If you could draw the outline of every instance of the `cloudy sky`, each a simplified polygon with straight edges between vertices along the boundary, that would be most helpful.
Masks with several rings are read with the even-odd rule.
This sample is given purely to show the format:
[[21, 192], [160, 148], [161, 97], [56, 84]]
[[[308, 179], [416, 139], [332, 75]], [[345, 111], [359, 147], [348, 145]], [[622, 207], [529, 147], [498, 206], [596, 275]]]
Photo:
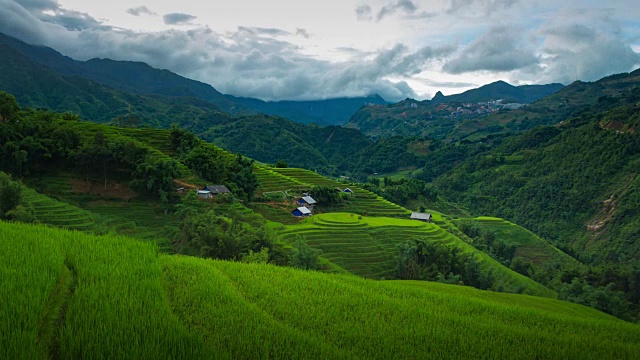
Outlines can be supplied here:
[[270, 100], [291, 99], [317, 99], [378, 93], [388, 100], [396, 101], [407, 97], [429, 99], [439, 90], [446, 94], [453, 94], [497, 80], [504, 80], [516, 85], [558, 82], [568, 84], [576, 80], [592, 81], [613, 73], [625, 72], [640, 67], [640, 2], [633, 0], [594, 1], [588, 0], [339, 0], [283, 0], [261, 1], [254, 0], [202, 1], [115, 0], [103, 1], [69, 0], [0, 0], [0, 31], [30, 43], [49, 46], [72, 58], [86, 60], [96, 57], [139, 61], [211, 84], [221, 92]]

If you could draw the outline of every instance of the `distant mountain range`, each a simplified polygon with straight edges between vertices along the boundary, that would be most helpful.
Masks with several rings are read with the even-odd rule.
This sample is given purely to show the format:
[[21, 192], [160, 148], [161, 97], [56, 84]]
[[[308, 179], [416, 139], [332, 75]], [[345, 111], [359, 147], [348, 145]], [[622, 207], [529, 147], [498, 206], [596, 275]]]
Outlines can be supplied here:
[[258, 99], [237, 97], [223, 94], [210, 85], [183, 77], [167, 70], [156, 69], [145, 63], [128, 61], [117, 61], [109, 59], [91, 59], [87, 61], [78, 61], [63, 55], [48, 47], [30, 45], [11, 37], [0, 34], [0, 44], [13, 49], [29, 59], [33, 62], [44, 66], [61, 76], [78, 76], [115, 89], [139, 95], [152, 95], [195, 98], [209, 102], [224, 111], [233, 114], [264, 113], [270, 115], [281, 116], [300, 123], [316, 123], [324, 125], [343, 124], [361, 107], [366, 103], [387, 104], [379, 95], [354, 98], [341, 98], [312, 101], [288, 101], [266, 102]]
[[320, 125], [342, 125], [346, 123], [352, 115], [358, 111], [363, 106], [367, 104], [389, 104], [383, 98], [378, 95], [354, 98], [339, 98], [323, 100], [307, 101], [276, 101], [266, 102], [258, 99], [237, 97], [233, 100], [247, 107], [266, 114], [285, 117], [292, 120], [306, 124], [311, 123], [316, 123]]
[[530, 85], [514, 86], [503, 81], [498, 81], [493, 83], [482, 86], [478, 88], [469, 90], [459, 94], [444, 96], [441, 92], [437, 92], [435, 96], [431, 99], [431, 103], [437, 104], [444, 103], [453, 103], [457, 102], [462, 103], [472, 103], [502, 100], [506, 103], [518, 103], [529, 104], [558, 91], [565, 86], [558, 83], [543, 85]]
[[419, 101], [408, 99], [396, 104], [367, 106], [360, 109], [345, 126], [360, 130], [370, 137], [384, 137], [400, 135], [422, 136], [451, 141], [456, 141], [465, 139], [472, 140], [499, 133], [524, 131], [539, 125], [553, 125], [585, 111], [600, 111], [616, 103], [618, 98], [633, 99], [627, 92], [636, 91], [640, 82], [640, 69], [633, 72], [614, 75], [589, 83], [578, 81], [564, 88], [561, 84], [513, 86], [501, 81], [486, 85], [457, 95], [445, 96], [439, 93], [431, 100]]

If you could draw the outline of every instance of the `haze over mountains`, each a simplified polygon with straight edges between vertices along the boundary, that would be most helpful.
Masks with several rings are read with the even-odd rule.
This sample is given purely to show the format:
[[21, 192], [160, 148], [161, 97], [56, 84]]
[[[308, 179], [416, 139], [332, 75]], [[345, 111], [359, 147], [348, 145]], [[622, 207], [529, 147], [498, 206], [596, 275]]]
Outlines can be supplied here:
[[[270, 115], [281, 116], [304, 124], [315, 123], [322, 125], [341, 125], [346, 123], [356, 111], [366, 104], [388, 104], [378, 95], [359, 98], [343, 98], [309, 101], [264, 101], [252, 98], [236, 97], [220, 93], [211, 85], [185, 78], [167, 70], [154, 69], [145, 63], [104, 59], [91, 59], [87, 61], [78, 61], [63, 55], [53, 49], [41, 46], [33, 46], [11, 37], [0, 34], [0, 44], [4, 45], [5, 58], [18, 55], [7, 53], [15, 51], [26, 57], [34, 63], [42, 65], [62, 77], [78, 76], [117, 90], [139, 95], [155, 95], [167, 97], [188, 97], [206, 101], [231, 114], [249, 114], [259, 112]], [[503, 99], [510, 102], [529, 103], [535, 101], [560, 89], [562, 85], [558, 84], [525, 86], [515, 87], [504, 82], [497, 82], [456, 95], [444, 96], [439, 92], [431, 102], [473, 102]], [[20, 91], [13, 91], [24, 104], [37, 107], [45, 105], [32, 99], [24, 99]], [[13, 90], [9, 81], [5, 80], [4, 86], [9, 90]], [[110, 120], [101, 116], [102, 121]], [[25, 63], [21, 61], [15, 64]]]

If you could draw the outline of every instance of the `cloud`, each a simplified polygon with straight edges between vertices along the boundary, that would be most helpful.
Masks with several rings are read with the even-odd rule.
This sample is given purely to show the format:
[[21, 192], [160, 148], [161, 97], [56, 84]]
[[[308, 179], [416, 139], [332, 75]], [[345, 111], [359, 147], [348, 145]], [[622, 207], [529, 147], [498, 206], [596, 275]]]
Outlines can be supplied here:
[[398, 0], [397, 2], [389, 4], [385, 6], [380, 9], [376, 16], [376, 20], [378, 21], [382, 20], [386, 16], [394, 14], [400, 11], [408, 15], [415, 13], [417, 9], [416, 5], [412, 1], [408, 0]]
[[445, 11], [450, 14], [481, 14], [484, 16], [510, 9], [515, 5], [521, 1], [519, 0], [452, 0], [449, 8]]
[[239, 26], [238, 31], [244, 32], [248, 32], [255, 35], [276, 37], [281, 36], [291, 36], [292, 34], [288, 31], [276, 28], [251, 27]]
[[360, 5], [356, 7], [355, 12], [358, 20], [361, 21], [371, 21], [372, 19], [372, 9], [370, 5]]
[[468, 45], [456, 56], [446, 62], [443, 67], [443, 71], [453, 74], [460, 74], [469, 72], [480, 71], [507, 72], [537, 65], [539, 63], [539, 59], [535, 52], [534, 45], [528, 42], [526, 34], [522, 29], [511, 26], [497, 26], [492, 28], [487, 32], [473, 41]]
[[189, 24], [196, 19], [197, 19], [197, 17], [193, 15], [182, 13], [170, 13], [163, 16], [163, 20], [165, 24], [170, 25], [184, 25]]
[[[17, 5], [34, 17], [42, 21], [62, 26], [70, 30], [79, 30], [101, 28], [105, 29], [109, 28], [88, 14], [72, 10], [62, 8], [56, 1], [48, 0], [19, 0], [15, 1], [2, 1], [6, 4], [1, 7], [4, 10], [15, 11]], [[13, 7], [13, 10], [8, 9]]]
[[306, 29], [300, 28], [296, 28], [296, 32], [295, 34], [296, 36], [300, 36], [306, 39], [309, 39], [310, 37], [310, 35]]
[[[540, 34], [544, 39], [542, 50], [544, 61], [544, 71], [535, 75], [546, 80], [568, 83], [578, 80], [593, 81], [614, 73], [627, 72], [640, 65], [640, 54], [634, 51], [628, 42], [623, 39], [619, 30], [614, 27], [608, 29], [602, 22], [591, 20], [592, 21], [577, 23], [564, 22], [550, 25], [540, 30]], [[529, 74], [530, 78], [535, 74]]]
[[[78, 60], [84, 60], [96, 57], [145, 62], [156, 68], [168, 69], [184, 76], [211, 84], [222, 92], [236, 95], [256, 97], [267, 100], [295, 99], [304, 100], [325, 98], [362, 96], [377, 93], [391, 101], [417, 96], [405, 81], [390, 81], [389, 77], [400, 77], [415, 72], [436, 58], [444, 55], [443, 49], [426, 47], [415, 51], [402, 44], [364, 55], [355, 62], [336, 62], [318, 59], [303, 54], [300, 47], [286, 40], [287, 31], [276, 29], [240, 27], [234, 32], [218, 33], [206, 27], [199, 27], [186, 31], [173, 29], [160, 32], [140, 32], [121, 29], [117, 31], [97, 29], [72, 31], [60, 26], [38, 20], [21, 6], [10, 6], [11, 12], [0, 13], [0, 29], [6, 29], [8, 24], [20, 24], [19, 29], [9, 34], [31, 42], [42, 43]], [[32, 35], [25, 39], [28, 29], [33, 29]]]
[[158, 14], [151, 10], [146, 6], [139, 6], [131, 8], [130, 8], [126, 10], [127, 13], [134, 16], [149, 15], [156, 15]]

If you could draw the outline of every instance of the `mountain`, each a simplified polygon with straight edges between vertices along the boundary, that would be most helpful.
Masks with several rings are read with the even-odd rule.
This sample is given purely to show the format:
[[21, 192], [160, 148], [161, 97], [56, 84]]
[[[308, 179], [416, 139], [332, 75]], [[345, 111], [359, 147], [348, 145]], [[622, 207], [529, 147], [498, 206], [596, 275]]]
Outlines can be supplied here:
[[493, 128], [493, 132], [520, 131], [540, 125], [550, 125], [559, 123], [584, 112], [601, 111], [620, 105], [620, 101], [631, 103], [636, 99], [640, 90], [640, 68], [630, 73], [624, 73], [608, 76], [594, 82], [588, 82], [576, 81], [558, 92], [523, 108], [509, 111], [498, 112], [480, 121], [471, 121], [458, 128], [450, 136], [460, 138], [486, 136], [488, 128]]
[[257, 99], [222, 94], [210, 85], [183, 77], [167, 70], [156, 69], [145, 63], [129, 61], [117, 61], [109, 59], [92, 59], [85, 61], [78, 61], [63, 55], [53, 49], [47, 47], [30, 45], [11, 37], [0, 34], [0, 43], [17, 50], [33, 62], [44, 66], [61, 76], [78, 76], [114, 89], [140, 95], [154, 95], [197, 98], [211, 103], [228, 113], [237, 114], [249, 114], [259, 112], [271, 115], [284, 117], [303, 124], [314, 123], [322, 125], [342, 125], [360, 108], [367, 103], [387, 104], [379, 95], [357, 98], [341, 98], [311, 101], [283, 101], [267, 102]]
[[217, 106], [209, 102], [190, 97], [183, 97], [133, 94], [108, 87], [78, 76], [63, 76], [40, 64], [32, 62], [29, 58], [13, 48], [5, 45], [0, 45], [0, 50], [3, 60], [0, 64], [0, 90], [6, 91], [15, 95], [21, 105], [34, 108], [45, 108], [62, 112], [73, 112], [85, 119], [90, 119], [97, 122], [109, 122], [119, 117], [134, 117], [144, 124], [161, 127], [167, 127], [174, 122], [183, 122], [198, 114], [220, 111]]
[[514, 86], [502, 81], [497, 81], [459, 94], [444, 96], [439, 91], [430, 102], [437, 104], [442, 103], [472, 103], [502, 100], [506, 103], [516, 103], [529, 104], [554, 93], [562, 89], [564, 85], [558, 83], [542, 85], [532, 85]]
[[445, 96], [439, 91], [431, 100], [419, 101], [408, 99], [395, 104], [384, 105], [370, 104], [362, 108], [350, 118], [345, 126], [357, 129], [372, 137], [384, 137], [397, 135], [412, 136], [416, 135], [441, 139], [446, 139], [467, 121], [478, 121], [482, 124], [485, 117], [501, 109], [517, 108], [536, 101], [565, 87], [561, 84], [513, 86], [501, 80], [478, 88], [466, 91], [460, 94]]
[[[212, 103], [193, 96], [180, 96], [140, 94], [119, 89], [128, 87], [127, 83], [116, 88], [76, 75], [62, 75], [39, 63], [32, 60], [14, 47], [0, 44], [0, 52], [4, 60], [0, 64], [0, 90], [14, 94], [21, 106], [76, 113], [83, 119], [103, 123], [118, 124], [122, 126], [149, 126], [167, 128], [174, 124], [181, 126], [216, 144], [266, 163], [273, 163], [285, 159], [290, 165], [311, 168], [329, 173], [361, 171], [360, 164], [352, 159], [361, 157], [362, 150], [370, 151], [377, 146], [359, 131], [336, 126], [322, 127], [315, 125], [304, 125], [285, 118], [247, 112], [243, 114], [228, 114]], [[400, 158], [404, 160], [393, 163], [411, 167], [411, 161], [418, 161], [418, 156], [407, 153], [407, 148], [399, 146]], [[333, 100], [335, 114], [342, 108], [340, 104], [356, 104], [358, 100]], [[50, 49], [37, 48], [43, 55], [50, 54], [52, 58], [59, 59], [59, 54]], [[99, 61], [100, 64], [109, 64], [118, 67], [132, 65], [119, 62]], [[76, 67], [78, 61], [55, 61], [59, 64], [70, 64]], [[388, 163], [385, 168], [393, 172], [397, 167], [390, 168]], [[147, 65], [139, 64], [135, 65], [145, 69]], [[119, 78], [110, 78], [114, 83]], [[327, 101], [316, 103], [322, 105]]]
[[270, 115], [285, 117], [291, 120], [305, 124], [314, 123], [325, 126], [328, 125], [344, 125], [355, 112], [366, 104], [388, 104], [385, 100], [378, 95], [373, 96], [353, 98], [340, 98], [310, 101], [274, 101], [266, 102], [258, 99], [237, 97], [235, 101], [257, 111]]
[[86, 61], [78, 61], [63, 55], [48, 47], [30, 45], [16, 39], [0, 34], [0, 43], [12, 48], [21, 53], [35, 63], [40, 64], [63, 76], [78, 76], [115, 89], [141, 95], [153, 95], [187, 97], [195, 98], [209, 102], [228, 112], [239, 112], [246, 109], [242, 106], [234, 102], [208, 84], [185, 78], [169, 71], [156, 69], [144, 63], [127, 61], [116, 61], [108, 59], [93, 59]]

